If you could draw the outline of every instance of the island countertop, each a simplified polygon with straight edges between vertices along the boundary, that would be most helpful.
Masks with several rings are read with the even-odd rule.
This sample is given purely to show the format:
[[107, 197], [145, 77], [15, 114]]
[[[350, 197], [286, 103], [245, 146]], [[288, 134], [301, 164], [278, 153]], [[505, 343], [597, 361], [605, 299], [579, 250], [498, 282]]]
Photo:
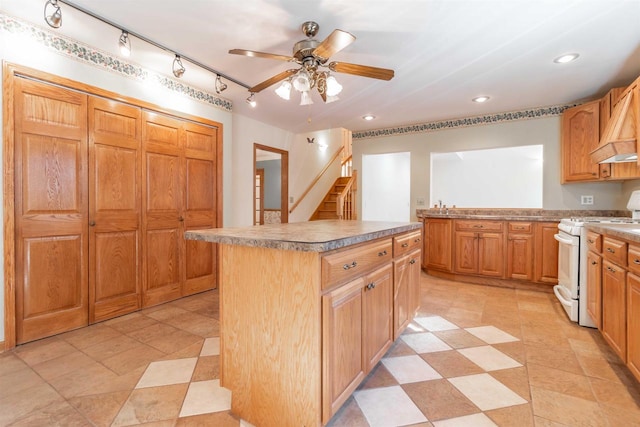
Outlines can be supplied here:
[[323, 220], [280, 224], [270, 224], [246, 227], [233, 227], [213, 229], [190, 230], [185, 233], [186, 239], [238, 245], [311, 252], [323, 252], [396, 234], [422, 228], [422, 222], [394, 222], [343, 220]]

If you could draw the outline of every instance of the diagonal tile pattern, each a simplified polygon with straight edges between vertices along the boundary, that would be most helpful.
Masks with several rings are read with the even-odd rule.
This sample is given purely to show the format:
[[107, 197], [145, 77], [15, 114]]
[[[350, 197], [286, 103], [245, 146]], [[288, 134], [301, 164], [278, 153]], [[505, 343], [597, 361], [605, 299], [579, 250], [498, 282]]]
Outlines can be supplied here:
[[[570, 323], [551, 293], [472, 285], [421, 275], [421, 312], [329, 423], [333, 427], [402, 426], [462, 427], [505, 426], [640, 426], [640, 386], [603, 340], [599, 332]], [[144, 310], [64, 334], [23, 345], [0, 355], [0, 426], [90, 426], [127, 426], [131, 425], [253, 427], [230, 413], [232, 393], [220, 386], [219, 292], [211, 291]]]

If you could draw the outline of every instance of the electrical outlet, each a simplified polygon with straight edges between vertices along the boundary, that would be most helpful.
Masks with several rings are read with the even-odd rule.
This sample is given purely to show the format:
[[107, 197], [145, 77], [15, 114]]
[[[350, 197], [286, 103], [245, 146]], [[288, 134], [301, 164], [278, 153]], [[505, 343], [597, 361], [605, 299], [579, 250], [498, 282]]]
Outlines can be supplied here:
[[584, 205], [593, 205], [594, 203], [594, 196], [592, 195], [582, 195], [581, 198], [581, 204]]
[[294, 203], [294, 198], [295, 197], [291, 196], [289, 198], [289, 203]]
[[423, 197], [418, 197], [416, 200], [416, 205], [419, 206], [425, 206], [425, 198]]

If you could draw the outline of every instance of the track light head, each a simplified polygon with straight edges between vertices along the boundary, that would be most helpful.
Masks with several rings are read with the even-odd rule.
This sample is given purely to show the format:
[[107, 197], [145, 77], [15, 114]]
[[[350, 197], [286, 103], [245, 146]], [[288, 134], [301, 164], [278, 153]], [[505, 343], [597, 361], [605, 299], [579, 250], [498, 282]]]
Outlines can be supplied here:
[[255, 100], [255, 93], [252, 92], [248, 98], [247, 97], [246, 102], [253, 108], [255, 108], [257, 104], [257, 103]]
[[120, 51], [123, 55], [127, 57], [130, 56], [131, 50], [131, 45], [129, 37], [128, 32], [127, 32], [123, 30], [121, 35], [119, 39], [119, 47]]
[[172, 70], [175, 77], [180, 78], [183, 76], [186, 70], [181, 61], [181, 60], [180, 56], [176, 54], [176, 55], [173, 62]]
[[217, 94], [219, 94], [225, 90], [227, 89], [227, 84], [222, 81], [220, 75], [217, 75], [215, 83], [215, 89]]
[[58, 0], [49, 0], [45, 3], [44, 12], [44, 18], [46, 22], [50, 27], [55, 28], [60, 28], [62, 24], [62, 20], [61, 9], [58, 4]]

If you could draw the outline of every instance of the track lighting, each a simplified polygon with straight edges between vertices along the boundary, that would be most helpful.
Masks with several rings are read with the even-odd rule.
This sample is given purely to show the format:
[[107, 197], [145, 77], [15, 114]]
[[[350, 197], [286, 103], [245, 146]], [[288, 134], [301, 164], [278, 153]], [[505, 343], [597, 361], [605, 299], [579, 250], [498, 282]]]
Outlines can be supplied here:
[[[46, 22], [49, 26], [53, 28], [57, 28], [61, 27], [62, 21], [61, 9], [58, 4], [58, 0], [47, 0], [44, 9], [44, 18]], [[48, 10], [52, 11], [52, 13], [48, 14]]]
[[251, 93], [249, 97], [246, 100], [247, 103], [253, 108], [255, 108], [257, 104], [257, 103], [255, 100], [255, 93]]
[[217, 75], [215, 83], [215, 87], [216, 93], [220, 94], [222, 92], [227, 89], [227, 84], [223, 83], [220, 75]]
[[172, 70], [175, 77], [180, 78], [183, 76], [186, 70], [181, 61], [181, 60], [180, 56], [176, 54], [173, 63]]
[[128, 32], [127, 32], [123, 30], [121, 35], [119, 39], [119, 47], [120, 51], [123, 55], [127, 57], [130, 56], [131, 50], [131, 45], [129, 37]]

